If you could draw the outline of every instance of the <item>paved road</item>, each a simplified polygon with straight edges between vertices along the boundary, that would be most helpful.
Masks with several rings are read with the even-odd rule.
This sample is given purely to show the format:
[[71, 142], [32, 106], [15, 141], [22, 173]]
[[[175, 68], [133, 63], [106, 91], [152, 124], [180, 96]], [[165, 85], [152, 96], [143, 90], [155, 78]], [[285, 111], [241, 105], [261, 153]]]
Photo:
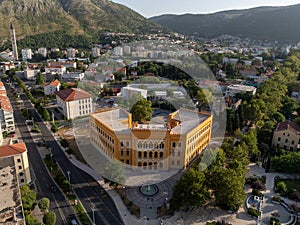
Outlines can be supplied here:
[[[48, 143], [53, 155], [61, 168], [62, 168], [64, 174], [68, 177], [67, 172], [68, 170], [70, 173], [70, 178], [73, 189], [87, 211], [90, 217], [93, 218], [92, 208], [95, 207], [95, 223], [101, 225], [99, 224], [112, 225], [124, 225], [121, 219], [117, 209], [114, 204], [112, 200], [106, 192], [92, 177], [76, 167], [72, 164], [63, 152], [63, 151], [37, 113], [36, 110], [32, 110], [32, 115], [36, 123], [41, 131], [42, 135]], [[25, 107], [30, 108], [31, 104], [25, 95], [22, 95], [22, 99], [24, 100]]]
[[37, 189], [38, 199], [45, 197], [49, 198], [51, 202], [50, 208], [55, 212], [57, 216], [57, 220], [56, 224], [67, 224], [75, 215], [73, 209], [63, 195], [59, 190], [55, 193], [51, 193], [46, 185], [53, 183], [52, 179], [48, 173], [46, 168], [36, 146], [26, 125], [25, 126], [25, 121], [18, 108], [16, 107], [17, 105], [11, 98], [11, 102], [14, 110], [14, 116], [16, 125], [20, 131], [21, 137], [26, 144], [28, 151], [28, 156], [31, 167], [34, 171], [34, 173], [32, 177]]

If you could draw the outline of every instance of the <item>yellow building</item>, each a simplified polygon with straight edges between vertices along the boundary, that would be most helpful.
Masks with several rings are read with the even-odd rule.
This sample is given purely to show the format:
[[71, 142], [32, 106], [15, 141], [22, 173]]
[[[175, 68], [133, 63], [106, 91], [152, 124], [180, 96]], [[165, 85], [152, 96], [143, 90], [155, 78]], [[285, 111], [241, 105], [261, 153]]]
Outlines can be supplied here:
[[272, 145], [277, 148], [282, 148], [286, 150], [294, 151], [298, 150], [300, 141], [300, 128], [295, 122], [289, 121], [284, 121], [286, 122], [281, 122], [277, 124], [276, 129], [275, 129], [273, 134]]
[[120, 108], [100, 110], [96, 113], [90, 115], [90, 140], [98, 149], [108, 157], [116, 159], [137, 169], [152, 170], [161, 170], [166, 171], [173, 168], [179, 169], [186, 168], [193, 159], [204, 150], [210, 141], [212, 126], [212, 116], [207, 113], [201, 113], [182, 108], [175, 112], [170, 114], [168, 120], [165, 124], [140, 124], [132, 121], [132, 115], [126, 111]]

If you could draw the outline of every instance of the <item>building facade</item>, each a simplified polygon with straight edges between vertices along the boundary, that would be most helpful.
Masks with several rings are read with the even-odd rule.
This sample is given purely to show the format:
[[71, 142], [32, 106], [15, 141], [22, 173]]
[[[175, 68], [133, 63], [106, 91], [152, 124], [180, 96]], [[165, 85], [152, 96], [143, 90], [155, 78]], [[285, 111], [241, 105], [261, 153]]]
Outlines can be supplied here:
[[299, 149], [300, 137], [300, 127], [295, 123], [291, 121], [284, 121], [286, 122], [282, 122], [278, 123], [275, 129], [273, 134], [272, 145], [277, 148], [281, 148], [286, 150], [295, 151]]
[[56, 91], [60, 91], [60, 88], [61, 84], [59, 80], [55, 80], [49, 83], [44, 86], [44, 94], [47, 95], [54, 95]]
[[21, 50], [22, 56], [22, 61], [26, 62], [30, 59], [32, 59], [32, 50], [30, 49], [23, 49]]
[[252, 86], [240, 85], [229, 85], [226, 89], [225, 97], [226, 96], [227, 97], [234, 97], [236, 94], [241, 93], [249, 93], [253, 95], [255, 95], [257, 89], [256, 88]]
[[0, 82], [0, 118], [1, 128], [2, 132], [7, 131], [5, 132], [11, 133], [15, 131], [14, 117], [13, 113], [13, 109], [10, 102], [9, 98], [7, 96], [6, 90], [4, 85], [3, 82]]
[[93, 110], [92, 95], [79, 88], [73, 88], [69, 89], [65, 89], [60, 91], [55, 92], [56, 95], [57, 105], [59, 109], [67, 119], [73, 119], [77, 117], [84, 116], [88, 115], [93, 112]]
[[212, 126], [212, 116], [207, 113], [200, 113], [186, 109], [180, 109], [173, 113], [169, 114], [168, 122], [165, 124], [140, 124], [132, 121], [132, 115], [126, 111], [120, 108], [106, 109], [90, 115], [90, 137], [91, 143], [95, 146], [107, 157], [116, 159], [123, 163], [131, 166], [136, 169], [149, 170], [158, 170], [167, 171], [171, 169], [184, 169], [190, 164], [192, 160], [204, 150], [210, 141]]

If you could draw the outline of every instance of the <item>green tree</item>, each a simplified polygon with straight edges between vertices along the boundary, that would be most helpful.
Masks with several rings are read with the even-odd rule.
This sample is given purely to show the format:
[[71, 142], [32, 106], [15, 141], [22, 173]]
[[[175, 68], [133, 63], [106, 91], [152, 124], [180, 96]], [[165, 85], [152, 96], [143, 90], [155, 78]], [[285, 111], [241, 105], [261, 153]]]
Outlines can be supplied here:
[[124, 184], [126, 180], [126, 178], [124, 174], [124, 165], [118, 161], [112, 161], [114, 162], [109, 162], [105, 165], [104, 172], [103, 176], [105, 183], [109, 183], [109, 185], [114, 187], [115, 188], [120, 184]]
[[244, 189], [245, 179], [241, 175], [237, 173], [235, 169], [220, 169], [217, 174], [218, 175], [214, 178], [219, 180], [217, 181], [218, 185], [217, 185], [214, 193], [215, 195], [217, 204], [222, 208], [228, 210], [232, 210], [237, 211], [242, 204], [245, 198], [245, 194]]
[[42, 117], [44, 121], [50, 121], [51, 119], [51, 117], [49, 111], [45, 108], [43, 108], [42, 113]]
[[209, 198], [209, 194], [206, 187], [205, 186], [205, 177], [204, 172], [192, 168], [186, 172], [181, 178], [179, 182], [175, 185], [174, 190], [172, 202], [172, 204], [171, 204], [174, 209], [178, 209], [183, 206], [200, 206], [204, 204], [208, 199]]
[[151, 120], [152, 112], [153, 112], [152, 105], [151, 101], [147, 100], [143, 98], [142, 98], [134, 104], [130, 111], [132, 114], [133, 120], [140, 122], [146, 121], [150, 121]]
[[38, 221], [39, 220], [32, 215], [30, 214], [25, 214], [25, 221], [27, 225], [40, 225], [42, 224]]
[[45, 75], [40, 72], [36, 75], [36, 84], [38, 85], [42, 85], [46, 82], [46, 78]]
[[56, 215], [53, 211], [49, 211], [51, 212], [46, 213], [43, 218], [43, 221], [45, 225], [54, 225], [56, 222]]
[[33, 207], [36, 201], [36, 192], [35, 192], [31, 190], [30, 189], [28, 185], [24, 185], [20, 187], [22, 202], [24, 210], [26, 210], [30, 211]]
[[39, 208], [44, 212], [49, 209], [50, 204], [50, 200], [47, 198], [45, 197], [41, 199], [38, 204]]

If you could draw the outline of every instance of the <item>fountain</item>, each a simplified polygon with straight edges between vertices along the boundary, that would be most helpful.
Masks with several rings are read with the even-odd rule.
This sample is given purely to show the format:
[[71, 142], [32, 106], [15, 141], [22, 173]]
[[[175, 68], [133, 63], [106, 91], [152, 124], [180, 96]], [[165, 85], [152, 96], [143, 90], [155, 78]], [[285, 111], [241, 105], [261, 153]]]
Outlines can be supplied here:
[[143, 194], [145, 196], [153, 196], [157, 194], [159, 190], [157, 186], [158, 185], [152, 184], [146, 184], [148, 185], [144, 185], [140, 186], [139, 190], [141, 194]]

